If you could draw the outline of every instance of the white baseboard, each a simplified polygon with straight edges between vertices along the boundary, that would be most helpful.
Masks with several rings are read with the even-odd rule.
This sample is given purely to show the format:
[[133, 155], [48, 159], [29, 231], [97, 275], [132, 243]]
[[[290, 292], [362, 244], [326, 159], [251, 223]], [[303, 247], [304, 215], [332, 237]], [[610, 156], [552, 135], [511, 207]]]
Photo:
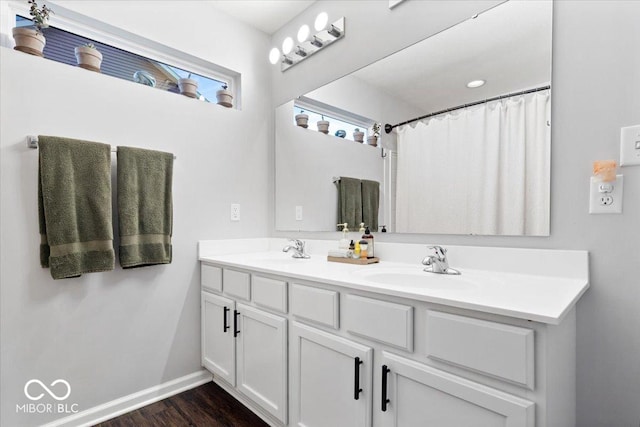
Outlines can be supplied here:
[[204, 369], [193, 373], [146, 389], [114, 400], [67, 417], [62, 418], [47, 424], [41, 427], [79, 427], [92, 426], [99, 423], [113, 418], [150, 404], [206, 383], [212, 381], [212, 374]]

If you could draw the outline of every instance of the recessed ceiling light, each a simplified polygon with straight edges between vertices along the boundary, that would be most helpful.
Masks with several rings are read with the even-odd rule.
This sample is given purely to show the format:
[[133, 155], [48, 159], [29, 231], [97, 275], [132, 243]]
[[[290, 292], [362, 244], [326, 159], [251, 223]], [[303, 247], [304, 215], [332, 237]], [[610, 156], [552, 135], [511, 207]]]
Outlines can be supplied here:
[[475, 88], [483, 86], [486, 83], [485, 80], [474, 80], [467, 83], [467, 87], [470, 88]]

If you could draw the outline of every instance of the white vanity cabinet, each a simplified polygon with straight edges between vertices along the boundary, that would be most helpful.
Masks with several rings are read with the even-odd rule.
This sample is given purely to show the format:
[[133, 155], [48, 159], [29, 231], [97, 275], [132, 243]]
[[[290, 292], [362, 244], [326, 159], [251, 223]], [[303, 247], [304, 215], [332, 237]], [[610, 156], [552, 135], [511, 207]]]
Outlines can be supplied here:
[[292, 326], [291, 359], [291, 391], [292, 425], [310, 427], [366, 427], [371, 425], [372, 381], [372, 348], [294, 321]]
[[415, 361], [383, 351], [377, 366], [381, 380], [380, 399], [376, 410], [380, 412], [381, 425], [392, 427], [446, 426], [465, 427], [534, 427], [534, 403], [494, 389]]
[[202, 365], [212, 373], [216, 381], [223, 380], [222, 385], [230, 386], [259, 406], [263, 411], [286, 425], [288, 415], [287, 403], [287, 319], [258, 308], [246, 302], [241, 302], [228, 297], [249, 299], [250, 273], [223, 269], [222, 281], [220, 289], [223, 293], [227, 283], [231, 292], [223, 296], [208, 292], [213, 287], [205, 287], [204, 279], [212, 277], [211, 270], [220, 268], [203, 265], [203, 270], [208, 272], [203, 278], [202, 304], [201, 309]]
[[385, 293], [383, 288], [366, 290], [296, 275], [222, 263], [203, 266], [202, 319], [202, 363], [229, 392], [273, 426], [310, 427], [575, 427], [575, 309], [570, 306], [556, 325], [500, 313], [492, 313]]

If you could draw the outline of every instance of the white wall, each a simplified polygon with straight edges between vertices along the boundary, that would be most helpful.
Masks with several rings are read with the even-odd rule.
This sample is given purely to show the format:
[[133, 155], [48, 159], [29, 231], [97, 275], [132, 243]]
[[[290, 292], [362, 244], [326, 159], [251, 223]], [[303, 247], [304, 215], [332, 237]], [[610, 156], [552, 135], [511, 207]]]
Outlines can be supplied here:
[[[588, 185], [592, 161], [618, 157], [620, 127], [640, 124], [640, 27], [636, 24], [640, 11], [640, 1], [574, 1], [554, 1], [552, 132], [551, 237], [495, 237], [432, 235], [377, 235], [376, 240], [400, 242], [438, 242], [445, 245], [471, 245], [571, 249], [584, 249], [590, 252], [590, 272], [591, 288], [578, 304], [577, 381], [577, 425], [581, 427], [612, 426], [638, 426], [640, 422], [640, 308], [640, 225], [640, 167], [624, 168], [625, 182], [624, 211], [622, 215], [588, 215]], [[449, 2], [408, 0], [389, 12], [384, 1], [319, 2], [274, 36], [272, 44], [280, 43], [286, 33], [293, 34], [303, 20], [309, 21], [323, 8], [332, 18], [345, 15], [347, 30], [345, 39], [283, 73], [273, 68], [274, 105], [278, 105], [365, 65], [444, 27], [473, 14], [472, 9], [480, 10], [490, 2]], [[339, 233], [273, 233], [277, 236], [339, 238]]]
[[[0, 266], [1, 389], [2, 401], [0, 425], [28, 427], [55, 419], [56, 415], [16, 415], [16, 404], [26, 403], [22, 388], [29, 379], [37, 378], [48, 384], [59, 378], [68, 380], [73, 391], [66, 403], [77, 403], [80, 411], [200, 370], [200, 294], [197, 240], [206, 239], [266, 236], [270, 223], [269, 144], [272, 138], [270, 78], [266, 53], [269, 47], [267, 36], [219, 14], [202, 2], [134, 2], [68, 2], [65, 6], [242, 73], [243, 111], [216, 106], [0, 47], [0, 223], [1, 227]], [[52, 281], [49, 271], [38, 267], [37, 169], [38, 151], [26, 148], [25, 135], [50, 134], [175, 152], [173, 264], [123, 271], [118, 265], [113, 272], [88, 274], [78, 279]], [[229, 222], [230, 203], [241, 203], [241, 223]]]

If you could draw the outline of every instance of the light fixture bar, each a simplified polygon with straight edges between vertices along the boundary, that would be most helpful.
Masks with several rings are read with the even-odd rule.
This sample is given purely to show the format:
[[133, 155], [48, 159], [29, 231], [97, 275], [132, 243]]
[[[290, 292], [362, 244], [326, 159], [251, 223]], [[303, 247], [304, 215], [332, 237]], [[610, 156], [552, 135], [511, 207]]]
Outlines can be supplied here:
[[330, 24], [328, 29], [319, 32], [311, 36], [309, 40], [299, 44], [292, 55], [283, 55], [281, 62], [281, 71], [284, 71], [310, 57], [317, 52], [323, 49], [344, 37], [345, 33], [345, 18], [343, 17]]

